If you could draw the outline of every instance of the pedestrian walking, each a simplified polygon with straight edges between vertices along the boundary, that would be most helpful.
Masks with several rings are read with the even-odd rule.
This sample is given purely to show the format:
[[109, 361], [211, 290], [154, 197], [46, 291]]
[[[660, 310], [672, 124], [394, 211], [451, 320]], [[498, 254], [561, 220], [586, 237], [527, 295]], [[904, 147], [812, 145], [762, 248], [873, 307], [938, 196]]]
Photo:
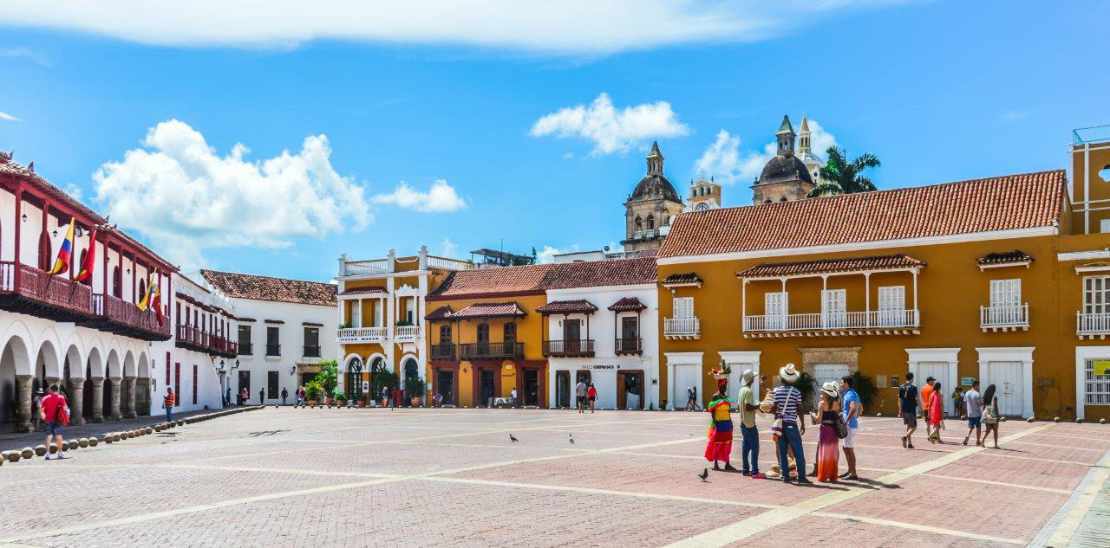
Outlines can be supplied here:
[[913, 383], [914, 376], [912, 372], [906, 374], [906, 382], [899, 387], [899, 416], [901, 417], [906, 428], [905, 432], [901, 439], [904, 448], [913, 448], [912, 439], [912, 435], [916, 429], [917, 425], [917, 411], [920, 400], [920, 395], [917, 387]]
[[296, 406], [304, 406], [306, 402], [306, 392], [305, 387], [302, 385], [297, 388], [296, 393]]
[[994, 444], [994, 448], [998, 449], [998, 433], [1000, 418], [999, 404], [995, 385], [991, 384], [985, 390], [983, 396], [984, 405], [983, 408], [983, 421], [986, 426], [979, 444], [984, 445], [986, 440], [987, 436], [993, 433]]
[[383, 408], [389, 406], [389, 388], [386, 386], [382, 386], [380, 397], [381, 397], [382, 405]]
[[242, 387], [240, 393], [240, 405], [246, 405], [249, 401], [249, 392], [247, 387]]
[[754, 374], [752, 370], [745, 370], [741, 377], [742, 384], [739, 392], [737, 405], [741, 413], [742, 463], [741, 474], [756, 479], [764, 479], [765, 477], [759, 470], [758, 458], [759, 454], [759, 439], [756, 421], [756, 412], [760, 407], [752, 387], [754, 379]]
[[224, 399], [224, 403], [225, 407], [230, 407], [231, 401], [231, 390], [229, 385], [226, 389], [226, 391]]
[[176, 402], [176, 398], [172, 387], [167, 387], [163, 400], [163, 403], [166, 415], [166, 422], [172, 422], [172, 411]]
[[837, 432], [837, 424], [840, 419], [839, 385], [834, 381], [830, 381], [823, 384], [819, 393], [819, 402], [818, 409], [811, 414], [812, 422], [815, 426], [819, 424], [819, 439], [817, 455], [816, 474], [817, 480], [825, 483], [836, 482], [838, 477], [839, 438]]
[[856, 467], [855, 440], [859, 427], [859, 417], [862, 412], [862, 402], [858, 394], [854, 389], [854, 379], [851, 375], [841, 378], [840, 387], [842, 391], [841, 404], [843, 420], [847, 428], [847, 434], [841, 441], [847, 464], [847, 471], [839, 477], [843, 479], [857, 480], [858, 476]]
[[953, 392], [952, 396], [953, 404], [953, 408], [956, 416], [962, 419], [965, 418], [964, 413], [964, 405], [963, 401], [964, 397], [964, 389], [958, 385]]
[[511, 401], [511, 407], [515, 408], [517, 407], [518, 397], [517, 389], [514, 387], [511, 391], [510, 397]]
[[399, 387], [393, 387], [391, 394], [391, 408], [396, 409], [401, 403], [401, 391]]
[[591, 382], [588, 387], [587, 392], [587, 398], [589, 406], [590, 412], [594, 413], [596, 409], [597, 390], [593, 383]]
[[722, 471], [720, 462], [724, 462], [724, 471], [733, 472], [737, 469], [730, 464], [730, 457], [733, 438], [733, 425], [730, 412], [731, 404], [727, 395], [727, 374], [715, 372], [717, 379], [718, 390], [707, 405], [706, 410], [711, 417], [705, 454], [706, 460], [712, 462], [714, 471]]
[[782, 475], [782, 481], [790, 482], [790, 465], [787, 457], [788, 449], [792, 450], [796, 460], [797, 476], [797, 483], [801, 485], [813, 483], [805, 478], [806, 471], [801, 436], [804, 432], [804, 421], [799, 425], [798, 412], [802, 403], [801, 393], [794, 385], [800, 377], [793, 363], [788, 363], [778, 371], [782, 382], [774, 391], [774, 409], [775, 417], [781, 431], [777, 444], [779, 463]]
[[33, 428], [36, 432], [40, 430], [40, 427], [43, 422], [41, 418], [42, 412], [42, 401], [46, 395], [41, 387], [36, 392], [32, 402], [33, 409], [32, 407]]
[[926, 380], [926, 384], [919, 389], [921, 403], [921, 418], [925, 421], [926, 427], [926, 433], [931, 441], [933, 432], [929, 422], [930, 412], [930, 407], [933, 400], [933, 394], [935, 378], [929, 375]]
[[264, 403], [264, 389], [260, 388], [259, 395], [259, 403], [260, 405]]
[[686, 404], [686, 411], [696, 411], [698, 407], [697, 402], [697, 391], [696, 387], [691, 385], [687, 388], [688, 396], [688, 400]]
[[587, 402], [587, 392], [588, 388], [583, 378], [580, 378], [575, 388], [577, 409], [579, 414], [584, 413]]
[[284, 387], [283, 387], [280, 395], [281, 397], [283, 407], [287, 404], [288, 390]]
[[976, 446], [981, 445], [980, 438], [981, 434], [982, 404], [982, 398], [979, 392], [979, 383], [976, 379], [972, 384], [970, 390], [964, 394], [964, 400], [966, 407], [966, 413], [968, 424], [968, 432], [962, 444], [967, 445], [972, 432], [975, 432], [976, 442]]
[[[62, 427], [69, 424], [69, 409], [65, 396], [60, 394], [56, 385], [50, 385], [48, 394], [41, 399], [39, 410], [42, 421], [46, 424], [46, 448], [50, 448], [52, 437], [57, 446], [57, 454], [56, 459], [65, 459]], [[50, 460], [49, 450], [45, 459]]]
[[931, 443], [943, 443], [940, 433], [944, 426], [943, 418], [944, 418], [942, 394], [942, 383], [935, 381], [932, 392], [930, 390], [930, 401], [928, 405], [928, 416], [927, 421], [931, 432], [929, 439]]

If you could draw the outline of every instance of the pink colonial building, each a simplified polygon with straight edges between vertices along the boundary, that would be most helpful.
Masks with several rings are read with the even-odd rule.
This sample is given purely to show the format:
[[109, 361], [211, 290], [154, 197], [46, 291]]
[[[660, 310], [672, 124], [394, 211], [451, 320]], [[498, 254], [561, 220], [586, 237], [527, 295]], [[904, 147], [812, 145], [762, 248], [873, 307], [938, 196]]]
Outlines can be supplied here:
[[[0, 430], [29, 431], [35, 413], [34, 394], [55, 382], [68, 394], [74, 423], [134, 417], [161, 407], [159, 396], [165, 388], [157, 383], [164, 360], [166, 382], [173, 382], [170, 376], [172, 276], [176, 268], [131, 237], [109, 225], [108, 221], [24, 166], [15, 163], [9, 154], [0, 153]], [[76, 228], [69, 267], [51, 276], [50, 272], [73, 219]], [[144, 311], [137, 306], [152, 283], [160, 290], [160, 316], [151, 307]], [[76, 281], [89, 253], [93, 251], [92, 274], [87, 280]]]

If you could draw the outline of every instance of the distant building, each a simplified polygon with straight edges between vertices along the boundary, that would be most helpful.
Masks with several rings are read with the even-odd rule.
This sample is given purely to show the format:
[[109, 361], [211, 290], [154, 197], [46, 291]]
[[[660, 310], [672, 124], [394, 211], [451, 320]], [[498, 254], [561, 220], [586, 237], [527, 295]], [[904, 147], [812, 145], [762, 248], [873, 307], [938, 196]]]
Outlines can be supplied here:
[[647, 157], [647, 172], [637, 185], [625, 203], [626, 215], [626, 238], [621, 242], [626, 251], [654, 250], [660, 247], [669, 230], [672, 219], [684, 210], [684, 206], [682, 200], [671, 183], [664, 175], [664, 158], [657, 143], [653, 143], [651, 150]]
[[[816, 186], [815, 180], [811, 172], [812, 166], [795, 154], [796, 135], [788, 117], [784, 116], [783, 120], [776, 134], [777, 142], [777, 154], [767, 162], [753, 187], [753, 202], [757, 204], [804, 200]], [[809, 154], [810, 138], [807, 124], [805, 128], [806, 135], [805, 146], [807, 155]]]
[[690, 190], [690, 194], [687, 200], [687, 204], [686, 211], [703, 211], [718, 208], [722, 206], [722, 187], [712, 178], [709, 180], [700, 179], [691, 183]]

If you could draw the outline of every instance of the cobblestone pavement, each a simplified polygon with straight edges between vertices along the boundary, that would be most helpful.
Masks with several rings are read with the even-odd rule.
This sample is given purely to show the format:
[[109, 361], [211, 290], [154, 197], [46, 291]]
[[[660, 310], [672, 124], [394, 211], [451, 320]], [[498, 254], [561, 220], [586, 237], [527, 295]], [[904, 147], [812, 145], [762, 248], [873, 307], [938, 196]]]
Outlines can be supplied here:
[[[1110, 460], [1110, 425], [1007, 422], [1002, 425], [1001, 450], [964, 447], [962, 422], [949, 421], [945, 445], [931, 445], [919, 434], [914, 451], [901, 448], [898, 418], [866, 418], [856, 441], [864, 480], [803, 487], [722, 472], [700, 481], [707, 418], [702, 413], [608, 412], [586, 415], [563, 411], [509, 410], [390, 410], [266, 408], [113, 444], [73, 451], [64, 462], [38, 459], [0, 465], [0, 543], [42, 546], [108, 546], [129, 545], [208, 546], [247, 545], [288, 546], [442, 545], [463, 546], [649, 545], [710, 546], [741, 545], [963, 546], [1040, 544], [1058, 546], [1107, 534], [1083, 518], [1098, 507]], [[762, 419], [761, 467], [767, 471], [774, 461], [768, 426]], [[813, 458], [817, 429], [806, 434], [806, 454]]]

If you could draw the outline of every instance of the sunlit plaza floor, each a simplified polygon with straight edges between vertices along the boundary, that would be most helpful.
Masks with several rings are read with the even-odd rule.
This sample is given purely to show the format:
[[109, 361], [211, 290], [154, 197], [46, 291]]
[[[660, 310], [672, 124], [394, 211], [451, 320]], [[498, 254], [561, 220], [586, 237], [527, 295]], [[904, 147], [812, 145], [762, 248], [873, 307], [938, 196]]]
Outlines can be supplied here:
[[[120, 443], [72, 451], [64, 462], [36, 459], [0, 466], [0, 542], [28, 545], [160, 545], [164, 546], [293, 545], [495, 545], [548, 546], [591, 545], [788, 546], [1027, 545], [1066, 535], [1081, 524], [1092, 481], [1104, 482], [1110, 441], [1110, 425], [1010, 421], [1001, 425], [1001, 450], [962, 446], [964, 422], [949, 419], [944, 444], [934, 445], [918, 434], [914, 451], [900, 447], [900, 419], [864, 417], [857, 443], [861, 480], [806, 487], [718, 472], [701, 481], [707, 419], [704, 413], [607, 411], [583, 415], [568, 411], [423, 409], [391, 410], [269, 408], [230, 416]], [[775, 461], [768, 425], [761, 419], [761, 469], [768, 470]], [[810, 429], [804, 439], [811, 463], [818, 431]], [[734, 464], [739, 465], [739, 439], [733, 448]]]

